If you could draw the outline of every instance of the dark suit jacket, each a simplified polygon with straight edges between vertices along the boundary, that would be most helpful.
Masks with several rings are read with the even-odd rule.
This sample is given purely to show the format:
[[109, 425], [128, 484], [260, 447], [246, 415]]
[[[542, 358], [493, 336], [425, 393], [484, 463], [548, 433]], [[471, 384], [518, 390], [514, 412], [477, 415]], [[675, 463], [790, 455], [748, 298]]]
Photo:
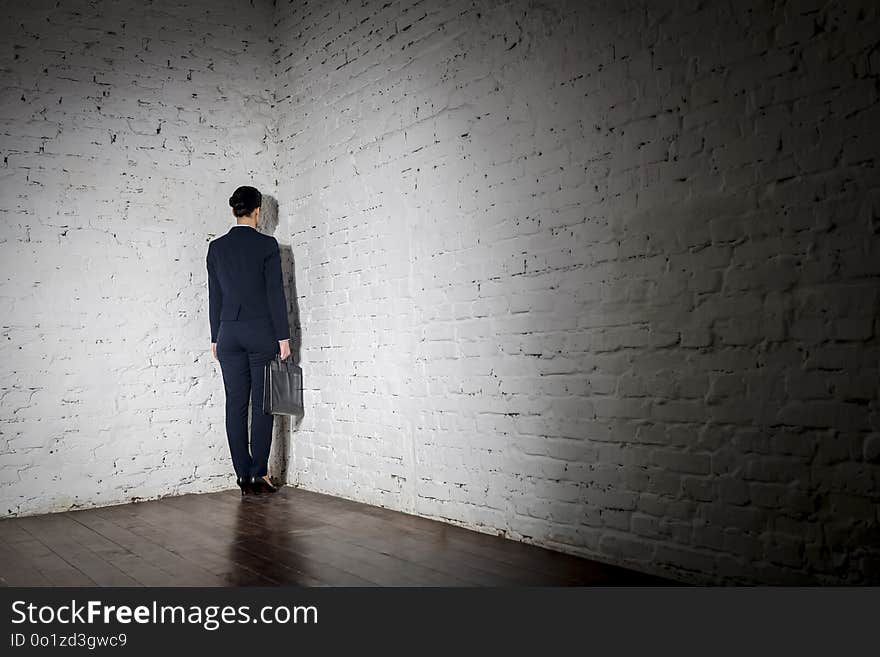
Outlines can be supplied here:
[[212, 240], [209, 244], [206, 260], [208, 275], [210, 328], [212, 343], [216, 341], [220, 320], [264, 318], [270, 318], [276, 340], [282, 340], [290, 338], [287, 316], [287, 302], [284, 290], [279, 246], [276, 238], [261, 233], [249, 226], [236, 224], [224, 235]]

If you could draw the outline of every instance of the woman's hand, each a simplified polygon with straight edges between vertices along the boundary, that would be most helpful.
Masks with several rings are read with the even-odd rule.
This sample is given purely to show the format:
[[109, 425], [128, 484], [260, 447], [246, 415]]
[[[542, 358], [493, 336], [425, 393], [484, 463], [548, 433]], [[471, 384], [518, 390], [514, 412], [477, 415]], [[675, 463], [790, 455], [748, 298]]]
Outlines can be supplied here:
[[217, 353], [217, 343], [215, 342], [216, 343], [212, 343], [212, 348], [213, 356], [216, 360], [220, 361], [219, 360]]
[[280, 353], [280, 358], [282, 361], [287, 359], [290, 355], [291, 352], [290, 349], [289, 339], [279, 341]]

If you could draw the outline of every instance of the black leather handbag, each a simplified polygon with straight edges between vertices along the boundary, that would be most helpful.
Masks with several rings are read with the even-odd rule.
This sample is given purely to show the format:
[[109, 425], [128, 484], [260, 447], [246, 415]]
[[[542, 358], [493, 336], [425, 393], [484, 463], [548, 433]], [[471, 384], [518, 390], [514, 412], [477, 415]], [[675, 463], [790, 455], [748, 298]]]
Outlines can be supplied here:
[[292, 357], [283, 360], [277, 355], [264, 366], [264, 385], [263, 408], [264, 413], [275, 415], [303, 415], [302, 382], [302, 372], [301, 367], [293, 363]]

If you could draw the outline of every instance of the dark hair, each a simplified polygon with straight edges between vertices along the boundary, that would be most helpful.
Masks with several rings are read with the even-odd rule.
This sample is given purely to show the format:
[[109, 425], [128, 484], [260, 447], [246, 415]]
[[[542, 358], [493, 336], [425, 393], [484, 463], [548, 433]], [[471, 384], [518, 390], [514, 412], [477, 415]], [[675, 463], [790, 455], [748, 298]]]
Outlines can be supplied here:
[[261, 206], [262, 196], [260, 192], [256, 188], [249, 186], [239, 186], [229, 199], [229, 204], [232, 209], [235, 216], [240, 217], [251, 214], [254, 209]]

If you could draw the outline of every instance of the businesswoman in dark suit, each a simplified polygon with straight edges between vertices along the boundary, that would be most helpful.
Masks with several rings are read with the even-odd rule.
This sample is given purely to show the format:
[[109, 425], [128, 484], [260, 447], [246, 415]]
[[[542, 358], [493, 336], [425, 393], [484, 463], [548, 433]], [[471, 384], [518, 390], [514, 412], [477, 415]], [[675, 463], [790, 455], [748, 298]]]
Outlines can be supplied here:
[[[225, 419], [230, 452], [242, 495], [275, 493], [277, 489], [268, 478], [268, 461], [271, 445], [274, 416], [262, 412], [264, 365], [278, 354], [282, 360], [290, 356], [287, 304], [283, 283], [279, 246], [275, 238], [257, 231], [261, 208], [261, 193], [253, 187], [243, 186], [236, 189], [229, 202], [237, 222], [228, 232], [209, 243], [206, 261], [208, 276], [209, 309], [212, 349], [221, 369], [226, 396]], [[249, 398], [251, 403], [251, 429], [250, 452], [248, 448], [247, 419]]]

